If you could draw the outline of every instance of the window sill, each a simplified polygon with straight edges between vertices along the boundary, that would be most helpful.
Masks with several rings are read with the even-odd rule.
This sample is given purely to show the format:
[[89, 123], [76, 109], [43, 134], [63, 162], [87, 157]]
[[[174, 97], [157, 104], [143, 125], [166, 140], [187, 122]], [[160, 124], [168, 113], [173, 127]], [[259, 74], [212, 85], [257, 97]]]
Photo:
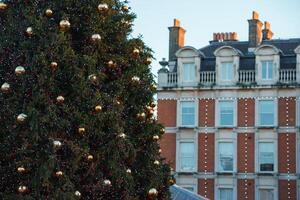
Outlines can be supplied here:
[[185, 125], [187, 126], [182, 125], [177, 128], [182, 129], [193, 129], [197, 127], [195, 125], [191, 126]]
[[232, 175], [230, 176], [235, 175], [236, 172], [230, 171], [226, 172], [228, 171], [219, 172], [221, 171], [215, 173], [218, 175]]
[[276, 176], [279, 174], [275, 172], [257, 172], [256, 174], [260, 176]]
[[221, 129], [233, 129], [236, 127], [233, 125], [224, 126], [226, 125], [219, 125], [221, 126], [217, 126], [216, 128]]
[[258, 125], [257, 128], [262, 129], [275, 129], [278, 127], [274, 125]]
[[177, 172], [178, 174], [187, 175], [195, 174], [198, 173], [194, 170], [189, 171], [181, 170]]

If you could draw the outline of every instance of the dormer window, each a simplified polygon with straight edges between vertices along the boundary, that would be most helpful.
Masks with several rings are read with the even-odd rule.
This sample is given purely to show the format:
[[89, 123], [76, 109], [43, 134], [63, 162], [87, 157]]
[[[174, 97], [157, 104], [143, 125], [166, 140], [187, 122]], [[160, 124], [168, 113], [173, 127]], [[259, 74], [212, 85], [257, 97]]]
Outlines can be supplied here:
[[262, 61], [262, 66], [261, 71], [262, 69], [261, 73], [262, 75], [262, 80], [271, 80], [273, 79], [274, 69], [273, 65], [273, 61]]
[[232, 81], [233, 79], [234, 72], [233, 63], [231, 62], [225, 62], [221, 64], [221, 72], [220, 77], [222, 81]]
[[183, 81], [188, 82], [192, 82], [196, 80], [196, 67], [195, 63], [183, 63]]

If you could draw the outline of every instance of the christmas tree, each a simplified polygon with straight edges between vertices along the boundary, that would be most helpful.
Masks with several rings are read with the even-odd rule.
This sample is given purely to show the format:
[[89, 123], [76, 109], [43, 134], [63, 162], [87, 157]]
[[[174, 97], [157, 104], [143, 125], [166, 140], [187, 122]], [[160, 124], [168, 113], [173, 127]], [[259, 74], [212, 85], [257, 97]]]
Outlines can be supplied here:
[[0, 2], [0, 101], [1, 105], [0, 114], [0, 165], [0, 199], [44, 199], [48, 200], [71, 199], [103, 199], [107, 200], [162, 199], [169, 199], [170, 169], [160, 157], [159, 139], [164, 132], [163, 126], [157, 124], [153, 116], [155, 85], [150, 69], [152, 52], [143, 42], [141, 38], [134, 38], [130, 36], [135, 15], [131, 12], [127, 2], [116, 0], [53, 0], [49, 1], [39, 0], [5, 0]]

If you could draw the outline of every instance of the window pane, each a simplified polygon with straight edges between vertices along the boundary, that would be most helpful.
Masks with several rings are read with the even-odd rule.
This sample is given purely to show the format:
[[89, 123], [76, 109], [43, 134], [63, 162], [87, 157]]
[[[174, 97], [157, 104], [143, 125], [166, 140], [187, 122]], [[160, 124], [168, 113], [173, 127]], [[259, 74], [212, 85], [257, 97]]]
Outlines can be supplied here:
[[265, 80], [271, 80], [273, 77], [273, 62], [271, 61], [263, 61], [262, 64], [262, 79]]
[[259, 159], [260, 171], [274, 171], [274, 143], [259, 143]]
[[192, 187], [183, 187], [183, 188], [188, 190], [192, 192], [194, 192], [194, 188]]
[[260, 119], [260, 125], [274, 125], [274, 101], [270, 101], [268, 100], [266, 101], [259, 101]]
[[195, 125], [195, 106], [194, 102], [181, 102], [181, 112], [182, 116], [181, 117], [182, 121], [182, 125]]
[[190, 142], [184, 142], [180, 143], [180, 165], [182, 170], [193, 170], [194, 168], [195, 163], [195, 159], [194, 154], [195, 154], [194, 147], [194, 143]]
[[233, 112], [234, 108], [233, 107], [233, 102], [231, 101], [222, 101], [224, 102], [220, 102], [220, 125], [233, 125], [233, 117], [234, 119]]
[[225, 81], [229, 81], [233, 79], [233, 63], [222, 63], [221, 68], [221, 80]]
[[196, 67], [194, 63], [187, 63], [183, 64], [183, 75], [184, 81], [194, 81], [196, 76]]
[[274, 190], [272, 189], [260, 189], [259, 192], [259, 200], [274, 200]]
[[233, 171], [233, 143], [227, 142], [228, 143], [223, 142], [225, 143], [221, 142], [223, 143], [219, 143], [219, 170], [222, 171]]
[[220, 200], [232, 200], [233, 198], [233, 189], [229, 188], [223, 188], [219, 189], [220, 193], [219, 191], [220, 196]]
[[272, 62], [268, 62], [268, 79], [272, 79], [273, 77], [273, 63]]
[[267, 69], [266, 62], [262, 62], [262, 79], [265, 79], [263, 80], [267, 79]]

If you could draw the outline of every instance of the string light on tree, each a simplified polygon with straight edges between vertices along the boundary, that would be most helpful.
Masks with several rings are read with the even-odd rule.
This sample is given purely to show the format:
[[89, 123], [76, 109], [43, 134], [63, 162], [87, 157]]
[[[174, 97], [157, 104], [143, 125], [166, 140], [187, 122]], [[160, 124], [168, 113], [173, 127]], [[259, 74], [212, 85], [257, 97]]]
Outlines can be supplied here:
[[148, 198], [153, 199], [157, 197], [158, 196], [158, 192], [155, 188], [151, 188], [148, 192]]
[[91, 39], [93, 43], [97, 43], [97, 42], [101, 41], [101, 37], [100, 34], [93, 34], [91, 37]]
[[58, 66], [58, 63], [56, 62], [51, 62], [50, 66], [52, 70], [53, 71], [57, 70]]
[[107, 179], [103, 181], [104, 185], [107, 186], [111, 186], [111, 181]]
[[19, 193], [23, 193], [27, 192], [28, 189], [27, 186], [21, 185], [23, 186], [19, 186], [18, 191]]
[[31, 37], [33, 34], [33, 28], [31, 27], [29, 27], [26, 29], [26, 33], [28, 37]]

